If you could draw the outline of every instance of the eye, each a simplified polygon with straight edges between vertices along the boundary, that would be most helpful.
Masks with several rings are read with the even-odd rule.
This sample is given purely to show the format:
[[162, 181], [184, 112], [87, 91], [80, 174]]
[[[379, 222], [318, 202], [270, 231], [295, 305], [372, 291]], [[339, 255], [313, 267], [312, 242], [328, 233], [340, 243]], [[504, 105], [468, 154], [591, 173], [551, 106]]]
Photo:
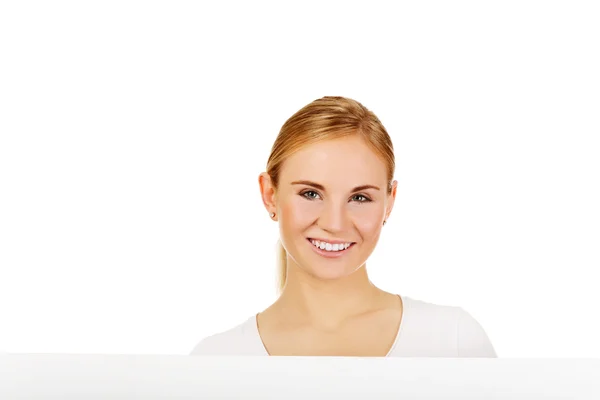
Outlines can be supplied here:
[[359, 195], [352, 196], [354, 197], [352, 198], [360, 203], [370, 202], [372, 200], [367, 197], [359, 194]]
[[317, 197], [315, 196], [319, 196], [315, 191], [309, 190], [308, 191], [302, 192], [300, 195], [310, 200], [316, 199]]

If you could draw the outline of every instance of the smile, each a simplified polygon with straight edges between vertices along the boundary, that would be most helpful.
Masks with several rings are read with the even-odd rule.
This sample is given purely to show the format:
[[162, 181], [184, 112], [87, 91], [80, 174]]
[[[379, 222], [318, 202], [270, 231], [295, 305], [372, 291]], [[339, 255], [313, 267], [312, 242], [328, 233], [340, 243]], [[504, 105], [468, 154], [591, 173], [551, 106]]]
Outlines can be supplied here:
[[308, 241], [315, 252], [320, 255], [326, 257], [337, 257], [341, 256], [345, 254], [352, 248], [355, 243], [354, 242], [336, 243], [329, 243], [324, 241], [320, 241], [315, 239], [307, 238]]

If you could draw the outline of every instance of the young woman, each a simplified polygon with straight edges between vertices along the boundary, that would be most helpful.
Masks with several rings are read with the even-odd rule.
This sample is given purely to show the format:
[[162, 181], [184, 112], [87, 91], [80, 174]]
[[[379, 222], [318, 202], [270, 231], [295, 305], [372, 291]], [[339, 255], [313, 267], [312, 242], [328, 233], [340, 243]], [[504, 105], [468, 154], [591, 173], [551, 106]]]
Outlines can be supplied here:
[[305, 106], [285, 122], [272, 148], [266, 171], [258, 177], [264, 205], [272, 220], [279, 222], [280, 238], [280, 297], [273, 305], [230, 330], [207, 337], [194, 348], [192, 355], [374, 356], [407, 357], [497, 357], [485, 332], [475, 319], [462, 308], [438, 305], [383, 291], [369, 280], [366, 264], [393, 209], [397, 186], [394, 176], [395, 164], [392, 142], [385, 128], [376, 116], [357, 101], [340, 97], [324, 97]]

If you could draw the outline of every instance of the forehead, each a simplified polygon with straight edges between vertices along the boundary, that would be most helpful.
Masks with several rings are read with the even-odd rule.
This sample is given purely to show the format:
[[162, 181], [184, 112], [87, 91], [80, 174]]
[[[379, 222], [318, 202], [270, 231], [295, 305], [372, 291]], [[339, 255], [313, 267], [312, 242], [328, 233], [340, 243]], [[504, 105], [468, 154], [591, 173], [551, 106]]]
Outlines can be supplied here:
[[350, 185], [372, 184], [377, 183], [381, 184], [387, 180], [387, 171], [386, 166], [382, 159], [357, 135], [331, 140], [326, 140], [305, 146], [301, 149], [287, 158], [282, 167], [280, 178], [283, 182], [299, 179], [311, 180], [326, 185], [346, 182]]

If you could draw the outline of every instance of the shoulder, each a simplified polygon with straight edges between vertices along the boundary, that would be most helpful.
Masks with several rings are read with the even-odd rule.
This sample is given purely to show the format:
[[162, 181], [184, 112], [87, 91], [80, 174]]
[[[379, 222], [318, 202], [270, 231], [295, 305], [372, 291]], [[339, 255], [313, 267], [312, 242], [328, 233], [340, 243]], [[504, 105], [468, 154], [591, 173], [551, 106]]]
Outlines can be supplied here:
[[456, 312], [457, 348], [459, 357], [485, 357], [496, 358], [497, 354], [487, 334], [479, 322], [468, 312], [462, 308], [456, 307]]
[[261, 355], [264, 348], [256, 327], [255, 318], [254, 316], [230, 329], [207, 337], [203, 339], [195, 346], [190, 355], [216, 356], [237, 355]]
[[406, 314], [405, 326], [401, 327], [404, 340], [410, 344], [406, 350], [411, 354], [418, 354], [422, 353], [453, 357], [497, 357], [494, 349], [485, 331], [475, 318], [463, 308], [455, 306], [437, 304], [414, 299], [406, 298], [405, 304]]

